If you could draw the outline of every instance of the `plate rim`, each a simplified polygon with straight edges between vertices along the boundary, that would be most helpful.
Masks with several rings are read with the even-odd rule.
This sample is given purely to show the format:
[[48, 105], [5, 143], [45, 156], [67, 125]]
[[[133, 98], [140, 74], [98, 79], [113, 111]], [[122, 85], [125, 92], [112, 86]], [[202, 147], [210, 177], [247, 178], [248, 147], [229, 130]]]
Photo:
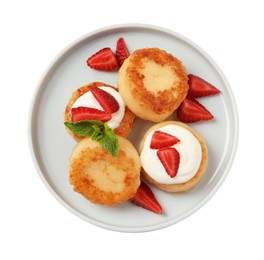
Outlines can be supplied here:
[[[41, 180], [52, 195], [56, 198], [58, 202], [75, 215], [81, 219], [89, 223], [102, 228], [113, 231], [134, 233], [152, 231], [168, 227], [181, 221], [192, 215], [208, 202], [213, 197], [225, 180], [233, 164], [238, 146], [239, 136], [239, 118], [237, 106], [231, 86], [220, 68], [207, 52], [191, 40], [180, 34], [172, 30], [155, 25], [138, 23], [126, 23], [122, 24], [116, 24], [99, 28], [88, 33], [87, 33], [73, 41], [65, 47], [52, 59], [40, 78], [34, 90], [29, 108], [28, 123], [28, 142], [31, 158]], [[106, 33], [119, 29], [145, 29], [165, 33], [171, 35], [180, 39], [194, 48], [201, 53], [203, 57], [207, 59], [212, 64], [223, 81], [228, 91], [232, 106], [234, 118], [233, 123], [233, 131], [232, 135], [234, 138], [231, 152], [226, 166], [224, 170], [216, 184], [212, 189], [205, 197], [205, 198], [189, 211], [177, 218], [163, 223], [145, 227], [123, 227], [115, 225], [106, 224], [95, 220], [90, 217], [86, 216], [73, 208], [60, 197], [51, 186], [45, 177], [39, 164], [35, 148], [34, 140], [34, 136], [36, 136], [36, 132], [34, 129], [34, 118], [36, 117], [37, 101], [40, 97], [43, 91], [42, 86], [43, 83], [56, 66], [77, 44], [80, 44], [87, 39], [100, 33]]]

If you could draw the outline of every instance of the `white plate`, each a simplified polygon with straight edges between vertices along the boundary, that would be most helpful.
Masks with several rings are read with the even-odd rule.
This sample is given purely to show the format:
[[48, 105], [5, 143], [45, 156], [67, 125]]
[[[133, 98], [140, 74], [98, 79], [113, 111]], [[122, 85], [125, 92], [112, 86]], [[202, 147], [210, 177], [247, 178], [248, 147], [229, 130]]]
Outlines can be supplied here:
[[[210, 199], [220, 186], [230, 169], [235, 154], [238, 138], [238, 119], [236, 106], [231, 89], [225, 77], [216, 64], [204, 51], [195, 44], [181, 35], [165, 29], [147, 25], [128, 24], [108, 27], [88, 34], [79, 39], [62, 51], [52, 63], [41, 80], [34, 96], [30, 116], [29, 137], [33, 160], [43, 182], [58, 201], [77, 216], [95, 225], [111, 230], [127, 232], [140, 232], [160, 229], [176, 223], [182, 220], [196, 211]], [[151, 47], [158, 47], [165, 50], [179, 58], [187, 69], [188, 73], [192, 73], [200, 76], [213, 84], [222, 91], [221, 95], [214, 96], [198, 99], [215, 117], [213, 121], [197, 123], [190, 125], [203, 136], [207, 143], [209, 151], [209, 164], [208, 169], [204, 177], [194, 189], [188, 192], [180, 194], [172, 194], [163, 192], [151, 186], [156, 197], [164, 209], [164, 215], [158, 215], [127, 202], [117, 206], [109, 207], [94, 205], [73, 190], [68, 180], [69, 158], [75, 143], [65, 130], [63, 122], [63, 115], [65, 107], [72, 93], [79, 87], [93, 81], [102, 81], [116, 86], [117, 78], [117, 72], [102, 72], [90, 69], [86, 64], [86, 59], [101, 48], [108, 46], [115, 50], [117, 39], [121, 36], [125, 38], [130, 52], [138, 48]], [[138, 149], [138, 144], [145, 131], [151, 124], [137, 119], [129, 138]]]

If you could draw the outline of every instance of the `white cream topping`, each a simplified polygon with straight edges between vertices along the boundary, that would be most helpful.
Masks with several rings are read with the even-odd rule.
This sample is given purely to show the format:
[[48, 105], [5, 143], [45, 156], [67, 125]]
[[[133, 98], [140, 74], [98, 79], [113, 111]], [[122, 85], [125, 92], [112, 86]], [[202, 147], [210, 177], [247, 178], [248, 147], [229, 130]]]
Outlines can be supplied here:
[[[151, 131], [146, 138], [140, 157], [142, 166], [149, 176], [158, 182], [164, 184], [174, 184], [187, 182], [189, 180], [194, 177], [200, 166], [201, 161], [202, 157], [202, 153], [201, 146], [199, 142], [193, 134], [185, 128], [180, 126], [171, 124], [172, 125], [167, 125], [155, 130]], [[181, 141], [176, 144], [170, 147], [176, 148], [180, 155], [180, 162], [178, 172], [176, 176], [172, 178], [168, 175], [164, 167], [160, 161], [157, 155], [158, 149], [151, 149], [150, 145], [153, 133], [157, 130], [161, 131], [177, 137]]]
[[[119, 110], [115, 113], [111, 114], [112, 118], [108, 121], [106, 123], [113, 129], [114, 129], [118, 128], [124, 116], [125, 112], [125, 104], [119, 93], [117, 91], [110, 87], [98, 87], [101, 89], [107, 92], [113, 96], [115, 98], [119, 105]], [[94, 96], [91, 91], [88, 91], [77, 99], [72, 106], [72, 108], [81, 107], [79, 106], [94, 108], [101, 110], [104, 110]]]

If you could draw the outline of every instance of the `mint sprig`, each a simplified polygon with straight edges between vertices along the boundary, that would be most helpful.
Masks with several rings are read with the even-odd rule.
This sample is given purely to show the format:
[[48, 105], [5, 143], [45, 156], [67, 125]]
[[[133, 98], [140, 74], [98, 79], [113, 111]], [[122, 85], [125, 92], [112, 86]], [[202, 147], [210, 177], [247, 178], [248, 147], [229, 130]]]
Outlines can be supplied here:
[[100, 143], [107, 151], [111, 153], [112, 156], [116, 157], [118, 153], [119, 149], [119, 143], [117, 137], [111, 128], [106, 124], [100, 121], [94, 120], [82, 120], [84, 121], [74, 122], [64, 122], [65, 126], [74, 133], [79, 136], [91, 136], [92, 140], [94, 140]]

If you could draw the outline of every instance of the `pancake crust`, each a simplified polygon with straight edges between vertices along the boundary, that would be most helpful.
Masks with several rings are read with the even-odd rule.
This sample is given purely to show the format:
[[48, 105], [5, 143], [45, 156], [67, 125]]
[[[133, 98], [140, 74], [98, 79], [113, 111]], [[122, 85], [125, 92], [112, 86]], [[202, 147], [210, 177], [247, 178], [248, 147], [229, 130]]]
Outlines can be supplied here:
[[187, 191], [193, 188], [200, 180], [206, 171], [208, 162], [208, 153], [206, 143], [202, 137], [192, 128], [185, 124], [177, 121], [167, 121], [156, 124], [149, 129], [144, 136], [140, 144], [139, 151], [140, 155], [143, 148], [145, 140], [147, 136], [151, 131], [159, 128], [169, 124], [173, 124], [178, 125], [185, 128], [191, 132], [197, 139], [201, 145], [202, 153], [202, 158], [200, 166], [195, 176], [188, 181], [184, 183], [176, 184], [163, 184], [159, 183], [149, 176], [147, 172], [142, 168], [142, 173], [143, 175], [147, 180], [158, 188], [165, 191], [170, 192], [180, 192]]
[[[106, 84], [102, 82], [93, 82], [79, 88], [75, 91], [73, 92], [71, 97], [66, 107], [64, 114], [64, 122], [72, 122], [71, 117], [71, 110], [72, 106], [77, 99], [84, 94], [89, 91], [89, 88], [93, 86], [98, 87], [104, 86], [113, 88], [114, 89], [118, 91], [116, 88], [110, 85]], [[114, 130], [115, 134], [119, 135], [123, 137], [127, 137], [129, 134], [131, 130], [135, 117], [134, 113], [126, 106], [125, 109], [125, 113], [123, 118], [119, 126], [119, 127]], [[84, 138], [77, 135], [71, 131], [67, 128], [66, 128], [70, 135], [78, 142]]]
[[119, 136], [118, 139], [120, 145], [120, 149], [117, 157], [114, 157], [101, 146], [98, 142], [94, 141], [89, 137], [86, 137], [78, 143], [73, 150], [70, 160], [70, 182], [73, 186], [75, 191], [82, 195], [93, 203], [108, 206], [112, 206], [126, 201], [134, 196], [140, 184], [140, 168], [141, 168], [139, 155], [133, 145], [126, 139]]
[[143, 119], [155, 122], [160, 122], [166, 119], [177, 108], [187, 95], [188, 89], [188, 78], [186, 74], [186, 71], [180, 60], [165, 51], [158, 48], [145, 48], [134, 51], [125, 61], [121, 67], [118, 74], [118, 88], [120, 94], [129, 108], [139, 117]]

